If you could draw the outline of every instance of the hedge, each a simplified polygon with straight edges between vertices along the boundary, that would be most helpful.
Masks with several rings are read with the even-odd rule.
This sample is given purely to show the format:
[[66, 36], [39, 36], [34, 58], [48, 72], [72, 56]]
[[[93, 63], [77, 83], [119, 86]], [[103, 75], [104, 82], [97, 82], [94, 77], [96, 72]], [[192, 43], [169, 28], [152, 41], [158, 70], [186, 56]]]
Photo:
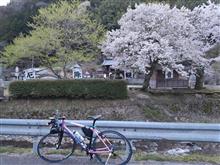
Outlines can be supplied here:
[[10, 95], [14, 98], [65, 98], [88, 99], [123, 99], [127, 98], [127, 89], [126, 85], [127, 85], [125, 81], [117, 80], [30, 80], [28, 81], [16, 81], [11, 83], [9, 87]]

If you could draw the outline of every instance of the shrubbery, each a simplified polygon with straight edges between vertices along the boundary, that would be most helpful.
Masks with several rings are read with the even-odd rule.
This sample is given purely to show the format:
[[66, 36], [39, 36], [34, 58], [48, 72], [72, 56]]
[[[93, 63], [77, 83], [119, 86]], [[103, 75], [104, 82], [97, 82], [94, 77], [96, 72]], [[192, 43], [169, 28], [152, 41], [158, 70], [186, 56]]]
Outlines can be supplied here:
[[32, 80], [30, 81], [16, 81], [11, 83], [9, 87], [9, 89], [10, 93], [13, 98], [60, 98], [65, 97], [63, 98], [90, 99], [123, 99], [127, 97], [127, 92], [126, 83], [125, 81], [115, 80], [114, 81], [110, 80]]

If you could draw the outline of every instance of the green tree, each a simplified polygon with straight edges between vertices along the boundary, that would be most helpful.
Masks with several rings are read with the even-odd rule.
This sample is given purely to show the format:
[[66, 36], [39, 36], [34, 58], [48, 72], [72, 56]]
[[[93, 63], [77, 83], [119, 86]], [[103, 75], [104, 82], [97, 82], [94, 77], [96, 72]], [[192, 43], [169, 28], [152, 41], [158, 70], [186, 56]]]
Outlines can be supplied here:
[[[207, 3], [208, 0], [192, 0], [194, 1], [190, 0], [167, 0], [167, 2], [173, 6], [175, 6], [175, 5], [180, 8], [180, 7], [184, 6], [190, 9], [192, 9], [203, 4], [203, 3]], [[211, 1], [216, 3], [220, 3], [220, 0], [211, 0]]]
[[[95, 19], [100, 23], [105, 26], [106, 30], [114, 30], [120, 28], [118, 24], [118, 21], [124, 13], [126, 13], [128, 7], [134, 8], [135, 4], [144, 3], [167, 3], [171, 5], [172, 6], [178, 6], [176, 7], [180, 8], [183, 6], [188, 7], [186, 8], [192, 9], [195, 7], [207, 2], [207, 0], [90, 0], [91, 5], [89, 9], [90, 9], [91, 13], [93, 19]], [[211, 0], [216, 3], [220, 3], [220, 0]]]
[[129, 6], [132, 8], [136, 7], [135, 6], [135, 3], [139, 3], [144, 1], [142, 0], [90, 0], [91, 5], [90, 8], [91, 14], [93, 19], [95, 19], [100, 23], [105, 26], [106, 29], [110, 30], [119, 28], [118, 21], [121, 17], [126, 11]]
[[[4, 58], [7, 64], [12, 64], [16, 62], [22, 58], [30, 58], [35, 57], [40, 60], [41, 64], [51, 70], [57, 78], [67, 78], [66, 72], [68, 64], [74, 61], [88, 61], [93, 59], [100, 51], [98, 45], [102, 39], [105, 32], [103, 27], [90, 19], [88, 15], [81, 7], [78, 1], [71, 2], [63, 1], [58, 1], [57, 3], [53, 4], [48, 7], [39, 10], [39, 15], [33, 17], [33, 23], [28, 26], [33, 29], [27, 36], [22, 35], [18, 37], [14, 40], [14, 43], [6, 47], [3, 53]], [[57, 66], [61, 67], [64, 74], [60, 74], [53, 69], [53, 68]]]

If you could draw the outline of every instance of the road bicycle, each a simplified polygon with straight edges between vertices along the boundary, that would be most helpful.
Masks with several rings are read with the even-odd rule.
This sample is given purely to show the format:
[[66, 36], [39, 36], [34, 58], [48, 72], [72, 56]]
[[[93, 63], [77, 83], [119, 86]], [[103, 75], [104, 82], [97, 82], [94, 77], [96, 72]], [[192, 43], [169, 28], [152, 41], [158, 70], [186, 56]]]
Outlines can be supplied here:
[[92, 159], [96, 157], [100, 163], [105, 164], [123, 165], [127, 164], [130, 160], [132, 156], [132, 148], [130, 143], [126, 137], [120, 133], [112, 130], [100, 131], [97, 129], [95, 124], [97, 120], [101, 118], [101, 115], [96, 116], [92, 116], [87, 119], [93, 119], [93, 124], [90, 126], [86, 126], [75, 122], [71, 122], [72, 125], [81, 128], [83, 133], [84, 133], [84, 137], [78, 132], [74, 130], [70, 130], [67, 126], [65, 121], [65, 117], [60, 117], [56, 114], [55, 116], [50, 118], [50, 122], [47, 124], [51, 126], [50, 128], [50, 132], [46, 135], [41, 138], [38, 144], [37, 149], [38, 154], [43, 160], [56, 163], [66, 159], [72, 155], [74, 151], [79, 147], [81, 151], [85, 151], [88, 156]]

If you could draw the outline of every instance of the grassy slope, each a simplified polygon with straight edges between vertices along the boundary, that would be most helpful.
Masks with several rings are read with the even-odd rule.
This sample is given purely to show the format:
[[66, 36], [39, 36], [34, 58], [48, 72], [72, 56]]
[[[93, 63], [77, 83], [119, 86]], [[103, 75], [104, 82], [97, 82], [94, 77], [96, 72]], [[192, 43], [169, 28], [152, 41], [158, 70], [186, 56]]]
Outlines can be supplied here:
[[0, 118], [47, 118], [52, 115], [55, 110], [59, 110], [70, 119], [86, 119], [87, 116], [91, 115], [102, 114], [104, 119], [109, 120], [125, 120], [158, 121], [172, 121], [195, 122], [220, 122], [220, 96], [216, 94], [207, 95], [201, 94], [156, 94], [152, 95], [135, 91], [129, 93], [129, 99], [125, 100], [73, 100], [63, 99], [21, 100], [14, 100], [6, 102], [0, 102]]

